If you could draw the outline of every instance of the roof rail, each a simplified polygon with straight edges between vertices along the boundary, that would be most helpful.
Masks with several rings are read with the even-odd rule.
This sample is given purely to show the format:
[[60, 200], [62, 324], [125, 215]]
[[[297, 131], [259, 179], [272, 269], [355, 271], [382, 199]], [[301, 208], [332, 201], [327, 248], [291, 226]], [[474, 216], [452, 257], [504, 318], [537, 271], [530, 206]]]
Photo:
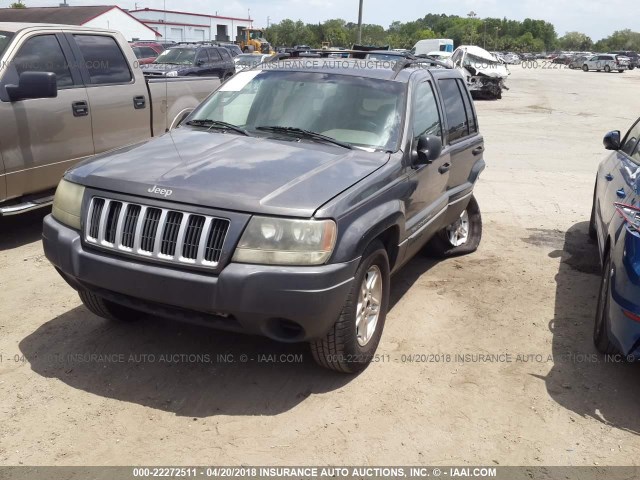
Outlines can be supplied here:
[[451, 65], [441, 61], [429, 56], [422, 56], [418, 58], [404, 59], [397, 61], [392, 70], [395, 72], [394, 78], [404, 69], [416, 64], [429, 64], [433, 66], [437, 66], [448, 69], [454, 69]]

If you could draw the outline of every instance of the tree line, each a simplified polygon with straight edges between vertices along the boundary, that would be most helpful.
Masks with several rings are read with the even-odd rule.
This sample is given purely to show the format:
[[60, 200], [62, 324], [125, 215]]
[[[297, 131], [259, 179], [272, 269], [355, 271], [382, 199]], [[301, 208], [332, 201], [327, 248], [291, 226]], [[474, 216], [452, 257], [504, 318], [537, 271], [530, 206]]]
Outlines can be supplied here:
[[[454, 45], [467, 44], [474, 44], [490, 50], [525, 52], [550, 52], [556, 50], [591, 51], [640, 50], [640, 33], [629, 30], [617, 31], [607, 38], [594, 42], [585, 34], [578, 32], [569, 32], [559, 38], [553, 24], [543, 20], [527, 19], [520, 21], [503, 18], [478, 18], [473, 11], [466, 18], [454, 15], [436, 14], [428, 14], [418, 20], [407, 22], [394, 21], [386, 30], [383, 26], [372, 24], [362, 24], [362, 43], [368, 45], [388, 45], [392, 48], [402, 48], [411, 49], [419, 39], [446, 38], [454, 40]], [[349, 47], [355, 43], [357, 38], [357, 24], [340, 19], [332, 19], [317, 23], [308, 23], [286, 19], [267, 27], [265, 34], [268, 40], [275, 46], [284, 46], [307, 45], [319, 49], [325, 41], [332, 47]]]

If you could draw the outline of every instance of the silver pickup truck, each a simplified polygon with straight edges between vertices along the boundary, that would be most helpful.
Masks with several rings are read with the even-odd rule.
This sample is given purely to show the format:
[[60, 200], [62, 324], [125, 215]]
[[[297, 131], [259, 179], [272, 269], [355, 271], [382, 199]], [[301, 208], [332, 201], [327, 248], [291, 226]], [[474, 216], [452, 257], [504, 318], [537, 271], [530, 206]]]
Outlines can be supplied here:
[[61, 25], [0, 23], [0, 217], [24, 212], [50, 204], [57, 184], [65, 171], [76, 163], [90, 156], [146, 140], [169, 131], [191, 112], [201, 101], [221, 84], [218, 77], [145, 79], [132, 50], [122, 35], [116, 31]]

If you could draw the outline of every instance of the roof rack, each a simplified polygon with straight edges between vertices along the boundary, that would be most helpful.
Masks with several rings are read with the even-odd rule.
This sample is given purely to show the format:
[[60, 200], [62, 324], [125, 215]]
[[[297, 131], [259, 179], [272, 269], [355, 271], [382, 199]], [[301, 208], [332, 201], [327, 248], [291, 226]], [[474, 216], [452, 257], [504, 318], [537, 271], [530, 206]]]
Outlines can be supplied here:
[[415, 58], [400, 60], [394, 65], [393, 70], [395, 73], [394, 78], [404, 69], [416, 64], [429, 64], [433, 66], [437, 66], [448, 69], [454, 69], [451, 65], [441, 61], [429, 56], [420, 56]]

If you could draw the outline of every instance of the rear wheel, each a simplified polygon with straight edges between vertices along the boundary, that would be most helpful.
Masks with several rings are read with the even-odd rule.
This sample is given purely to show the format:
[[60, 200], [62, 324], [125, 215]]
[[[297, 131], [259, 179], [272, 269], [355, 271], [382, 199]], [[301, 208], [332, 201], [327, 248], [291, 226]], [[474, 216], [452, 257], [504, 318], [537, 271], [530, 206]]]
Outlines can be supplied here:
[[604, 70], [607, 73], [611, 72], [611, 69], [609, 65], [605, 65]]
[[609, 308], [611, 293], [610, 291], [611, 287], [610, 283], [613, 272], [612, 265], [609, 252], [607, 252], [604, 262], [598, 302], [594, 324], [593, 339], [596, 349], [603, 354], [616, 354], [617, 350], [610, 340], [608, 331], [610, 323], [609, 314]]
[[97, 316], [110, 320], [120, 322], [131, 322], [141, 318], [143, 314], [137, 311], [117, 304], [107, 300], [87, 290], [79, 290], [78, 292], [81, 300], [87, 309], [88, 309]]
[[366, 249], [356, 273], [352, 288], [346, 300], [339, 318], [325, 337], [310, 342], [311, 351], [315, 361], [323, 367], [343, 373], [356, 373], [365, 369], [373, 358], [381, 337], [387, 312], [389, 295], [389, 264], [386, 250], [380, 241], [375, 241]]
[[482, 235], [482, 220], [479, 206], [474, 196], [472, 196], [466, 208], [456, 221], [439, 232], [432, 238], [426, 248], [427, 253], [440, 258], [445, 258], [467, 254], [476, 251], [480, 243]]
[[584, 72], [588, 72], [589, 70], [589, 68], [586, 64], [582, 66], [582, 69]]

